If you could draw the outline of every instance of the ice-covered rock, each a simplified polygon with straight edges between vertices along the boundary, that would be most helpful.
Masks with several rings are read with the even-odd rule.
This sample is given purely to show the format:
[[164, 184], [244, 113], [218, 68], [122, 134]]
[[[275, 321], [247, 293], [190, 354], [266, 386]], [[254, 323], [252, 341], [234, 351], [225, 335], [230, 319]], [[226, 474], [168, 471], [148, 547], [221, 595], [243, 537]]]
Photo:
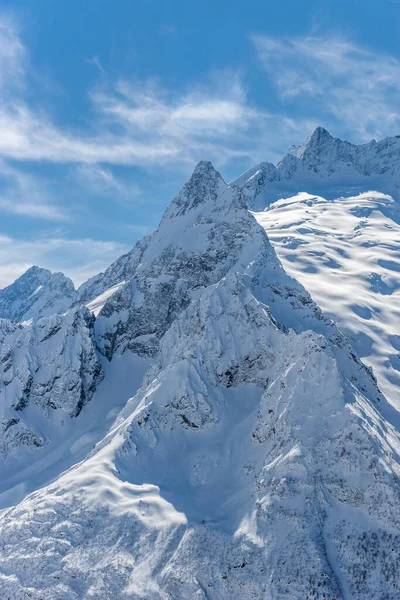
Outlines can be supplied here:
[[[187, 307], [196, 291], [217, 282], [231, 270], [239, 269], [255, 252], [253, 245], [261, 235], [253, 217], [248, 213], [242, 194], [237, 188], [229, 188], [211, 164], [203, 161], [196, 168], [191, 178], [170, 205], [156, 231], [133, 251], [139, 258], [135, 261], [136, 267], [130, 274], [130, 279], [108, 298], [99, 313], [95, 324], [98, 348], [110, 359], [116, 348], [128, 348], [139, 355], [154, 356], [157, 352], [159, 340], [180, 312]], [[281, 269], [278, 261], [273, 257], [274, 268]], [[118, 275], [112, 282], [116, 284], [120, 274], [116, 268]]]
[[[287, 286], [287, 296], [281, 295], [286, 275], [280, 274], [282, 288], [270, 287], [269, 250], [267, 238], [261, 234], [266, 254], [241, 272], [232, 273], [206, 288], [182, 311], [162, 338], [157, 362], [146, 376], [142, 389], [127, 403], [105, 438], [82, 463], [5, 513], [0, 520], [0, 591], [18, 599], [28, 592], [33, 599], [123, 598], [228, 600], [239, 597], [263, 600], [269, 597], [288, 599], [397, 598], [399, 583], [397, 564], [400, 558], [399, 519], [399, 433], [382, 417], [379, 406], [385, 404], [370, 373], [359, 363], [333, 325], [320, 320], [305, 292], [303, 304]], [[300, 325], [297, 333], [288, 325], [306, 315], [309, 324], [332, 333], [329, 339]]]

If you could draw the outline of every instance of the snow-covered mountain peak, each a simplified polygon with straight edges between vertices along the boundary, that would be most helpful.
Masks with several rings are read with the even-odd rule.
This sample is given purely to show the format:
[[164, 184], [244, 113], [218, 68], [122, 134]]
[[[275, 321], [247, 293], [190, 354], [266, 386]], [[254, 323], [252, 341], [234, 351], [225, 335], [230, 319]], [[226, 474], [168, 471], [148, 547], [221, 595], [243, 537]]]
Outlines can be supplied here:
[[[311, 135], [301, 146], [295, 146], [291, 148], [285, 157], [278, 163], [278, 167], [284, 176], [291, 178], [295, 175], [296, 171], [309, 171], [317, 173], [323, 177], [328, 177], [346, 168], [357, 170], [363, 169], [363, 161], [366, 157], [365, 153], [374, 147], [375, 142], [359, 146], [333, 137], [327, 130], [322, 127], [317, 127]], [[299, 160], [293, 160], [293, 157]]]
[[192, 177], [195, 176], [202, 174], [214, 173], [220, 176], [221, 177], [219, 173], [216, 170], [214, 166], [211, 161], [205, 160], [201, 160], [196, 166], [193, 172]]
[[[301, 160], [296, 166], [298, 171], [311, 171], [317, 173], [322, 177], [329, 177], [333, 175], [344, 174], [349, 172], [356, 173], [365, 177], [382, 176], [391, 179], [396, 186], [400, 187], [400, 171], [399, 167], [400, 151], [400, 136], [389, 137], [380, 141], [372, 140], [367, 143], [358, 145], [333, 137], [324, 127], [318, 127], [306, 141], [303, 145], [291, 148], [287, 154], [278, 165], [278, 168], [285, 170], [289, 155]], [[293, 177], [294, 172], [287, 172], [288, 177]]]
[[[131, 398], [115, 416], [106, 436], [89, 438], [94, 449], [68, 471], [54, 475], [51, 482], [0, 515], [0, 592], [4, 596], [80, 600], [132, 597], [143, 600], [215, 600], [279, 598], [283, 600], [327, 600], [396, 598], [400, 546], [395, 525], [399, 512], [399, 436], [382, 415], [389, 410], [371, 372], [363, 366], [333, 323], [324, 317], [305, 290], [282, 269], [266, 235], [244, 205], [240, 189], [229, 187], [212, 203], [201, 203], [173, 220], [163, 219], [158, 229], [135, 250], [137, 264], [128, 281], [109, 297], [92, 325], [63, 328], [55, 333], [50, 319], [45, 319], [46, 330], [19, 327], [18, 336], [41, 336], [45, 357], [51, 350], [57, 359], [50, 373], [33, 372], [29, 385], [36, 391], [43, 382], [46, 392], [27, 404], [25, 378], [22, 384], [24, 416], [35, 402], [48, 407], [49, 384], [58, 386], [62, 362], [54, 348], [80, 346], [92, 355], [92, 337], [96, 336], [96, 347], [108, 348], [104, 382], [123, 357], [144, 356], [153, 363], [138, 389], [133, 368], [106, 390], [110, 413], [121, 386], [131, 385]], [[94, 360], [88, 381], [80, 379], [81, 362], [74, 360], [76, 383], [74, 390], [86, 383], [89, 393], [96, 385], [100, 372]], [[18, 411], [7, 416], [7, 433], [26, 434]], [[86, 409], [96, 402], [96, 396], [64, 421], [80, 424]], [[45, 438], [33, 439], [36, 454], [46, 451]], [[5, 377], [12, 372], [12, 356], [5, 355]], [[86, 432], [73, 446], [88, 444]], [[22, 387], [18, 379], [5, 386], [5, 395], [12, 385]], [[71, 311], [55, 321], [64, 323]], [[61, 356], [77, 356], [65, 350]]]
[[170, 219], [183, 215], [202, 204], [206, 204], [210, 202], [215, 202], [227, 188], [227, 185], [220, 174], [214, 167], [210, 161], [200, 161], [195, 168], [191, 177], [185, 184], [180, 192], [174, 199], [168, 208], [165, 216]]
[[304, 155], [314, 153], [320, 152], [329, 145], [336, 141], [324, 127], [318, 126], [302, 145], [298, 146], [294, 146], [289, 150], [289, 154], [293, 155], [301, 159]]
[[12, 321], [20, 322], [38, 318], [67, 310], [71, 304], [75, 293], [75, 289], [72, 281], [62, 273], [52, 273], [48, 270], [37, 266], [32, 266], [12, 284], [0, 291], [0, 318], [6, 318]]

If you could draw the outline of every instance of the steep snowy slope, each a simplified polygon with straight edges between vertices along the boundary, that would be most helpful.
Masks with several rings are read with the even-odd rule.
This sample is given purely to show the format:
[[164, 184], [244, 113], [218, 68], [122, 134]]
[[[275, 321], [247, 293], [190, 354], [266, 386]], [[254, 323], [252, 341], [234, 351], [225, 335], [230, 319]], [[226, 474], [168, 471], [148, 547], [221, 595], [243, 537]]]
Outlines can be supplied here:
[[52, 273], [48, 270], [34, 266], [29, 269], [12, 284], [5, 288], [0, 290], [0, 318], [8, 319], [12, 321], [19, 322], [34, 320], [41, 317], [64, 312], [70, 307], [74, 297], [75, 289], [72, 281], [61, 273]]
[[[362, 364], [335, 325], [322, 314], [303, 287], [284, 272], [264, 232], [246, 209], [244, 192], [227, 186], [210, 163], [200, 163], [180, 194], [173, 200], [156, 232], [83, 289], [82, 299], [98, 313], [94, 326], [97, 346], [111, 366], [131, 353], [154, 361], [139, 390], [117, 415], [108, 432], [83, 461], [0, 515], [0, 591], [3, 597], [55, 600], [124, 598], [158, 600], [302, 599], [398, 599], [400, 584], [400, 470], [398, 416], [379, 391], [371, 372]], [[110, 405], [117, 389], [109, 388]], [[132, 377], [132, 395], [138, 390]]]
[[380, 387], [392, 404], [400, 410], [400, 243], [399, 209], [391, 197], [377, 192], [369, 192], [353, 197], [329, 200], [304, 193], [275, 202], [264, 212], [255, 213], [256, 218], [265, 229], [287, 271], [300, 280], [325, 312], [338, 323], [366, 364], [372, 366]]

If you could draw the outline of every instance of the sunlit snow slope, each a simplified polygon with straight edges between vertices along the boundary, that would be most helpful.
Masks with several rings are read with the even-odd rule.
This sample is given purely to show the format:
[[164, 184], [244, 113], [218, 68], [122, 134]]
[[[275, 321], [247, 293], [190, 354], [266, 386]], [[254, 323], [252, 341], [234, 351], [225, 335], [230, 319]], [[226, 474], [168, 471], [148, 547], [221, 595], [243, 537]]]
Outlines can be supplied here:
[[391, 197], [377, 192], [368, 192], [356, 196], [331, 200], [305, 193], [276, 201], [266, 211], [254, 213], [258, 221], [265, 229], [287, 271], [302, 282], [325, 312], [338, 323], [366, 364], [372, 367], [382, 390], [396, 407], [400, 408], [399, 388], [400, 382], [400, 226], [398, 222], [399, 211], [395, 202]]

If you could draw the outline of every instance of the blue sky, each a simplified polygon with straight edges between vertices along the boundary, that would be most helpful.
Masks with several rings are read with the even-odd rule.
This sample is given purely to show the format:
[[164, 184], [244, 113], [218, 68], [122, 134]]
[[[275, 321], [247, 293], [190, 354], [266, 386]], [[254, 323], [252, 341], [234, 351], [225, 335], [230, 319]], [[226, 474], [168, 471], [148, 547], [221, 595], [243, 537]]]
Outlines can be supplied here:
[[325, 126], [332, 134], [358, 143], [400, 133], [400, 0], [238, 1], [74, 0], [59, 3], [52, 0], [2, 0], [0, 12], [0, 285], [7, 285], [33, 263], [67, 273], [78, 284], [105, 267], [156, 226], [166, 206], [200, 159], [210, 159], [228, 180], [262, 159], [276, 162], [292, 144], [302, 142], [317, 124]]

